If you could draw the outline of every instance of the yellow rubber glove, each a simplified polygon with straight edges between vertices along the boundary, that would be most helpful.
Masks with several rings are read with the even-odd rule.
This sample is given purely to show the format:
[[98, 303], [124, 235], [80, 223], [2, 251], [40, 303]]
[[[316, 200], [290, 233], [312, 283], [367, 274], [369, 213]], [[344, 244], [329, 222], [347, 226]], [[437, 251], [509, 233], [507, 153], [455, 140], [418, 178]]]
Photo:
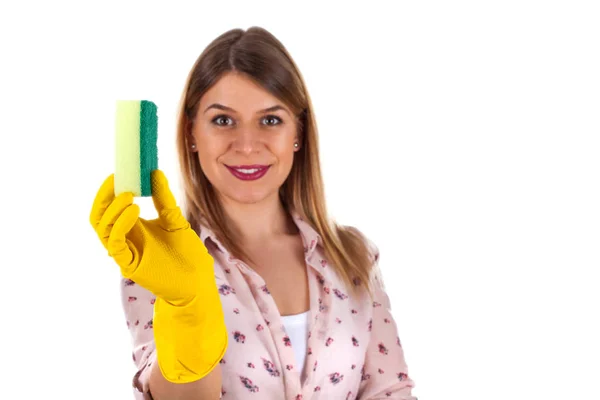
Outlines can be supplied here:
[[213, 260], [203, 243], [182, 214], [169, 188], [167, 180], [162, 170], [155, 170], [152, 174], [152, 198], [158, 214], [158, 219], [148, 220], [139, 217], [140, 207], [133, 203], [134, 197], [132, 193], [124, 193], [114, 197], [114, 175], [110, 175], [101, 186], [95, 198], [90, 216], [90, 222], [110, 255], [119, 266], [124, 277], [132, 280], [156, 295], [153, 324], [158, 363], [164, 377], [170, 382], [185, 383], [201, 379], [216, 367], [226, 351], [228, 339], [223, 312], [214, 275]]

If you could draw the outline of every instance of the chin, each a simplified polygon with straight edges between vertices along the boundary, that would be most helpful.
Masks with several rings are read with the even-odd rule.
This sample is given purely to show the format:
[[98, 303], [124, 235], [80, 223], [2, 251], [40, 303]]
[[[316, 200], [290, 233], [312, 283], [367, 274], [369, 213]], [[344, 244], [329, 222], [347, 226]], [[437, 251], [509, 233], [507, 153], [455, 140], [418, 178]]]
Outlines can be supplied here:
[[245, 204], [254, 204], [262, 202], [264, 200], [269, 198], [274, 195], [277, 195], [278, 191], [276, 190], [272, 191], [258, 190], [249, 190], [228, 190], [224, 192], [225, 196], [234, 201], [238, 203]]

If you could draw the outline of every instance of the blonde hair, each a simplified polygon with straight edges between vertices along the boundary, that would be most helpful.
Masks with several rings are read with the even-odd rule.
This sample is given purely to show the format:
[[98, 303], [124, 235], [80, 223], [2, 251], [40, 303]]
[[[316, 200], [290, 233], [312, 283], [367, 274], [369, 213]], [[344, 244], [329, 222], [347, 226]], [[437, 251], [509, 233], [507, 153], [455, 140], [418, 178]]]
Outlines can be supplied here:
[[280, 189], [280, 196], [282, 203], [288, 212], [292, 209], [316, 230], [322, 239], [326, 257], [354, 294], [359, 294], [361, 286], [371, 295], [370, 271], [374, 261], [364, 236], [355, 228], [342, 226], [331, 220], [327, 213], [319, 155], [317, 128], [312, 104], [303, 79], [294, 61], [280, 41], [265, 29], [258, 27], [252, 27], [247, 30], [234, 29], [222, 34], [209, 44], [196, 61], [188, 75], [178, 111], [177, 128], [177, 149], [181, 172], [184, 197], [182, 205], [187, 219], [196, 230], [201, 222], [211, 228], [220, 242], [234, 256], [244, 261], [250, 258], [232, 238], [233, 233], [225, 222], [224, 212], [218, 200], [213, 187], [203, 172], [196, 154], [189, 152], [188, 141], [189, 130], [198, 110], [198, 106], [204, 93], [226, 73], [239, 73], [250, 78], [286, 104], [297, 117], [300, 148], [295, 154], [291, 172]]

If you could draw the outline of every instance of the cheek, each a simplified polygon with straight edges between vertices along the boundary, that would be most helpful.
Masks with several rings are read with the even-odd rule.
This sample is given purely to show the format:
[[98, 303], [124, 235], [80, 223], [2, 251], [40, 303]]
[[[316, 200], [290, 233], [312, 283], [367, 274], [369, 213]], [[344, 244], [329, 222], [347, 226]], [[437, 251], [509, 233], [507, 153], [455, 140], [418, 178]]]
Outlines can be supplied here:
[[290, 170], [292, 166], [294, 158], [294, 151], [290, 149], [286, 149], [284, 153], [282, 154], [280, 158], [282, 163], [285, 164], [287, 170]]
[[198, 154], [207, 162], [205, 163], [213, 162], [219, 157], [226, 151], [228, 145], [223, 139], [210, 135], [198, 135], [196, 140], [198, 147]]
[[218, 168], [218, 159], [223, 155], [223, 146], [219, 144], [219, 141], [212, 140], [208, 140], [205, 138], [196, 141], [198, 148], [196, 155], [199, 159], [201, 168], [206, 176], [212, 181], [216, 176]]
[[271, 150], [277, 157], [282, 164], [289, 164], [293, 161], [294, 153], [294, 145], [293, 147], [294, 142], [293, 138], [285, 137], [286, 138], [281, 138], [275, 142], [271, 146]]

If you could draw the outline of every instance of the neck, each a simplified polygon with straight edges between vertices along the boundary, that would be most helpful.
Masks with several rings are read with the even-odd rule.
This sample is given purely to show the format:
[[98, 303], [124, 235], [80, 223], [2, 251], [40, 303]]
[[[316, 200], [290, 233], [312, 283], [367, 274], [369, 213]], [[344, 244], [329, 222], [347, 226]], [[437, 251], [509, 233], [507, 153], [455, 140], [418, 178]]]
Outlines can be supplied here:
[[239, 203], [223, 197], [221, 202], [227, 220], [234, 228], [236, 239], [242, 246], [251, 246], [269, 241], [283, 235], [288, 235], [296, 233], [297, 228], [291, 217], [284, 207], [276, 192], [274, 195], [259, 202], [255, 203]]

